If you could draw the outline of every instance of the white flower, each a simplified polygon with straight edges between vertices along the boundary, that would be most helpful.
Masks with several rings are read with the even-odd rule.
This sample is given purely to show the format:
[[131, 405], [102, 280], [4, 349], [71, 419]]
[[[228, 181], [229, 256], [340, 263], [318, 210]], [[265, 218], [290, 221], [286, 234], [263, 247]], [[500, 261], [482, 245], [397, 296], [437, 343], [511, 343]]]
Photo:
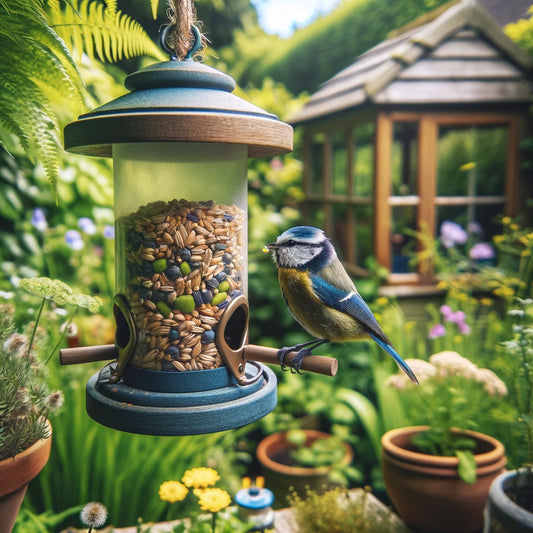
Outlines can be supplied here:
[[[405, 360], [406, 364], [409, 366], [417, 377], [419, 382], [421, 383], [437, 374], [437, 369], [432, 364], [420, 359], [409, 358]], [[410, 380], [403, 372], [388, 377], [385, 383], [387, 387], [395, 388], [399, 390], [404, 390], [411, 384]]]
[[94, 527], [102, 527], [105, 523], [107, 519], [107, 511], [106, 507], [102, 504], [98, 502], [90, 502], [85, 505], [82, 510], [80, 514], [80, 518], [83, 524], [91, 528]]
[[505, 384], [495, 373], [488, 369], [483, 368], [477, 370], [476, 377], [476, 381], [483, 384], [485, 390], [489, 395], [494, 396], [503, 396], [507, 395], [507, 388]]
[[437, 369], [438, 375], [442, 377], [451, 376], [460, 376], [469, 379], [475, 378], [478, 367], [466, 358], [453, 351], [443, 351], [431, 356], [429, 360]]

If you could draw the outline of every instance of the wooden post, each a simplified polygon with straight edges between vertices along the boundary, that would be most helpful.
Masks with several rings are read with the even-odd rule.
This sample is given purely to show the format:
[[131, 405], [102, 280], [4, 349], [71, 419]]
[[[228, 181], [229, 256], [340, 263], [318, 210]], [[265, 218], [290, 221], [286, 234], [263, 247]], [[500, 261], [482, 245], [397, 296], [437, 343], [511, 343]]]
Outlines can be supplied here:
[[391, 267], [391, 209], [389, 203], [389, 199], [391, 195], [392, 149], [393, 132], [392, 129], [392, 122], [387, 114], [383, 113], [379, 113], [376, 120], [375, 149], [374, 213], [374, 249], [377, 261], [380, 265], [390, 269]]
[[[418, 214], [418, 230], [422, 231], [427, 228], [430, 234], [434, 236], [436, 223], [435, 201], [437, 190], [437, 148], [438, 128], [437, 123], [433, 117], [426, 116], [422, 116], [419, 123], [418, 136], [418, 147], [417, 176], [419, 201]], [[433, 266], [430, 262], [419, 266], [419, 270], [421, 281], [431, 283], [433, 280]]]

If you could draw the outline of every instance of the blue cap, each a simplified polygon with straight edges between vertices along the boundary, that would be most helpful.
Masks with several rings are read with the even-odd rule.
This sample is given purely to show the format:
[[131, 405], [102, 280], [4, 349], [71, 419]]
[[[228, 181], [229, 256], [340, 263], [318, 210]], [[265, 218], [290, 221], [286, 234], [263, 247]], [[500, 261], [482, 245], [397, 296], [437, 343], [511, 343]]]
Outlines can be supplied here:
[[269, 489], [254, 487], [244, 488], [238, 491], [235, 497], [236, 504], [249, 509], [261, 509], [269, 507], [274, 502], [274, 495]]

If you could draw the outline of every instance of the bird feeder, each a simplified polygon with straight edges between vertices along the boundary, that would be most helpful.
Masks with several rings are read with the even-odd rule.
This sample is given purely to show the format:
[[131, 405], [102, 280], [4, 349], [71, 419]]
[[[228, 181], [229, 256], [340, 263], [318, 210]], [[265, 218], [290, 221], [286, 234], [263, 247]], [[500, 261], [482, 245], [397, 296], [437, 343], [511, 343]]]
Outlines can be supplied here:
[[[177, 435], [207, 433], [239, 427], [267, 415], [276, 405], [276, 374], [256, 360], [271, 361], [272, 349], [247, 346], [248, 318], [247, 287], [247, 158], [279, 155], [292, 150], [292, 128], [274, 116], [230, 93], [236, 85], [230, 76], [191, 59], [201, 43], [199, 31], [193, 26], [194, 43], [185, 60], [174, 59], [149, 66], [126, 77], [125, 85], [130, 92], [80, 117], [65, 128], [65, 150], [84, 155], [113, 157], [116, 241], [116, 295], [112, 306], [117, 326], [115, 345], [61, 351], [62, 364], [116, 358], [87, 382], [87, 412], [98, 422], [123, 431], [159, 435]], [[161, 40], [165, 48], [166, 31]]]

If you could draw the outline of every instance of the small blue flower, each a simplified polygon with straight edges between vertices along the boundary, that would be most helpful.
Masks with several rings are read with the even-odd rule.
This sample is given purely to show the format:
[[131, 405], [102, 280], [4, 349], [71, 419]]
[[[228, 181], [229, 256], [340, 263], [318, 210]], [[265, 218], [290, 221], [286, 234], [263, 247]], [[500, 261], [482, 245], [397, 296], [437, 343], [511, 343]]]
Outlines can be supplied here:
[[446, 248], [453, 248], [457, 244], [465, 244], [468, 238], [467, 232], [458, 224], [451, 221], [444, 221], [441, 225], [441, 240], [443, 244]]
[[95, 234], [97, 230], [96, 226], [91, 218], [87, 217], [83, 217], [78, 220], [78, 225], [81, 230], [85, 233], [89, 235], [91, 235]]
[[491, 244], [482, 242], [475, 244], [471, 249], [469, 254], [471, 259], [478, 260], [490, 260], [495, 258], [495, 251]]
[[80, 233], [76, 230], [68, 230], [65, 235], [65, 240], [68, 246], [73, 250], [81, 250], [84, 246], [84, 244]]
[[108, 239], [114, 239], [115, 235], [115, 230], [114, 226], [110, 225], [106, 225], [104, 228], [103, 233], [104, 237]]
[[31, 220], [31, 224], [39, 231], [45, 231], [48, 227], [47, 221], [44, 213], [41, 208], [35, 208]]

